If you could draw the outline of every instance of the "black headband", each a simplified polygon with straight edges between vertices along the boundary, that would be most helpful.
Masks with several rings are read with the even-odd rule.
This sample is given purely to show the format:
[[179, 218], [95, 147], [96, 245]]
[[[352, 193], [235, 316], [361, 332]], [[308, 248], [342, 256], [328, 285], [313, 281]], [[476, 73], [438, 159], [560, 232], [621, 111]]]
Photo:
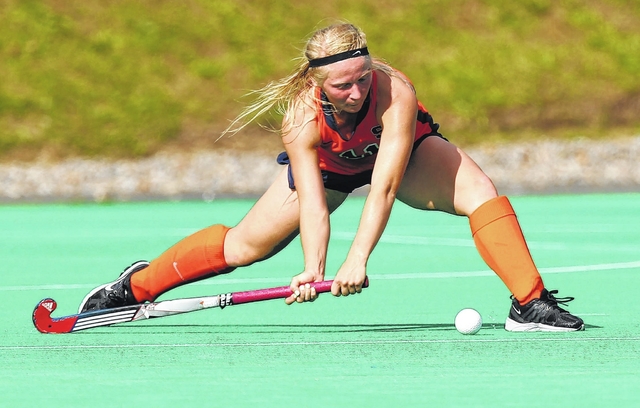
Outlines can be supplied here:
[[323, 66], [344, 60], [361, 56], [369, 55], [367, 47], [363, 47], [355, 50], [352, 50], [325, 57], [309, 60], [309, 67], [313, 68]]

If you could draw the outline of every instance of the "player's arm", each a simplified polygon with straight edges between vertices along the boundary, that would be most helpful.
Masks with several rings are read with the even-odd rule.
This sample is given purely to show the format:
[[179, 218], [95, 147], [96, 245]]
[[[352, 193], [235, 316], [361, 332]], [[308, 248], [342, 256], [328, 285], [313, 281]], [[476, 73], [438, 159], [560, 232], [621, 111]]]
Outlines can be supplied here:
[[[283, 129], [283, 142], [289, 158], [299, 202], [300, 214], [300, 235], [304, 257], [304, 271], [292, 279], [291, 286], [292, 291], [296, 290], [299, 285], [304, 283], [323, 280], [325, 275], [326, 256], [330, 232], [329, 214], [322, 177], [318, 163], [318, 157], [316, 148], [320, 143], [320, 135], [315, 118], [315, 112], [310, 103], [298, 103], [295, 112], [291, 113]], [[296, 300], [293, 296], [285, 300], [289, 304]]]
[[366, 264], [370, 255], [385, 229], [412, 150], [416, 124], [417, 104], [415, 93], [405, 82], [398, 78], [380, 74], [378, 78], [378, 102], [377, 111], [380, 123], [383, 127], [378, 154], [372, 176], [371, 188], [366, 200], [357, 232], [346, 259], [334, 281], [332, 291], [334, 295], [345, 295], [360, 291], [366, 276]]

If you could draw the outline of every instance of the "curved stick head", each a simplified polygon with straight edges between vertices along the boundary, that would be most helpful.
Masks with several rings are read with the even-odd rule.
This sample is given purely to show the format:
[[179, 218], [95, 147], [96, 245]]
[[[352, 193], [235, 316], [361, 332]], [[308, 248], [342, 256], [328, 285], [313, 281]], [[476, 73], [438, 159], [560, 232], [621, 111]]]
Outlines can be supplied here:
[[35, 308], [32, 316], [34, 325], [39, 332], [44, 333], [69, 333], [73, 328], [77, 319], [77, 316], [70, 316], [57, 319], [51, 317], [51, 313], [57, 308], [57, 303], [52, 298], [47, 298], [40, 301]]

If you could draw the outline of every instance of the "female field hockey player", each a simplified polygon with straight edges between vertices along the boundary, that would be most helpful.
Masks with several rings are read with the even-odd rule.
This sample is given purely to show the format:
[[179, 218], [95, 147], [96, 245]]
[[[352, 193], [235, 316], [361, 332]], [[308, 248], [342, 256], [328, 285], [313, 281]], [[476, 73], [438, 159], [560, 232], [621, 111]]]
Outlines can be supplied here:
[[473, 160], [439, 133], [439, 126], [420, 102], [409, 79], [386, 63], [369, 55], [365, 34], [352, 24], [337, 24], [316, 31], [307, 42], [302, 60], [293, 74], [258, 91], [259, 97], [234, 122], [238, 131], [264, 112], [279, 109], [285, 114], [280, 131], [285, 150], [278, 158], [279, 163], [286, 165], [269, 188], [236, 226], [213, 225], [183, 239], [151, 262], [139, 261], [127, 268], [117, 280], [96, 288], [87, 295], [80, 306], [81, 312], [152, 301], [162, 294], [181, 285], [232, 271], [236, 267], [246, 266], [273, 256], [300, 234], [304, 258], [303, 271], [291, 279], [292, 295], [284, 301], [289, 304], [315, 300], [318, 295], [307, 283], [324, 280], [331, 214], [355, 188], [370, 184], [359, 226], [346, 258], [335, 275], [331, 291], [337, 297], [359, 293], [365, 280], [367, 261], [386, 226], [394, 201], [399, 200], [418, 210], [437, 210], [469, 218], [472, 235], [481, 257], [502, 280], [512, 295], [512, 303], [505, 327], [508, 331], [575, 331], [584, 329], [584, 321], [558, 306], [573, 298], [554, 298], [556, 291], [547, 291], [530, 254], [514, 211], [507, 197], [499, 196], [492, 182]]

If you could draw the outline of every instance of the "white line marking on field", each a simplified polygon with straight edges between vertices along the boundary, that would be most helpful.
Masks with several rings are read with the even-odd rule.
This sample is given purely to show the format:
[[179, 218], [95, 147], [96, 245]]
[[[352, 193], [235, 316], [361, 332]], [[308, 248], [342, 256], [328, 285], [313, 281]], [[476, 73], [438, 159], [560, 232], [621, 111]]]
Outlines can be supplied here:
[[640, 341], [640, 337], [606, 337], [542, 338], [537, 337], [527, 338], [517, 337], [519, 338], [471, 339], [426, 339], [404, 340], [383, 340], [327, 341], [274, 342], [212, 343], [172, 344], [125, 344], [103, 345], [70, 345], [48, 346], [0, 346], [0, 350], [61, 350], [84, 349], [114, 349], [151, 348], [196, 347], [270, 347], [293, 346], [312, 346], [369, 345], [392, 344], [424, 344], [428, 343], [435, 344], [472, 343], [516, 343], [529, 342], [533, 343], [546, 342], [582, 342], [603, 341], [607, 342], [622, 341]]
[[0, 287], [0, 291], [18, 291], [41, 290], [60, 290], [83, 289], [91, 289], [96, 287], [100, 284], [45, 284], [43, 285], [32, 285], [12, 286], [8, 286]]
[[[589, 243], [573, 244], [565, 242], [559, 242], [537, 241], [527, 240], [527, 244], [531, 249], [555, 251], [564, 251], [569, 250], [586, 252], [601, 251], [629, 252], [637, 250], [637, 246], [620, 244], [610, 245], [603, 245], [603, 243]], [[415, 245], [423, 246], [476, 247], [472, 238], [454, 238], [430, 237], [403, 235], [396, 235], [384, 234], [378, 242], [388, 244]], [[353, 241], [356, 233], [350, 232], [332, 232], [331, 239], [342, 241]]]
[[[495, 276], [494, 272], [490, 270], [485, 270], [481, 271], [444, 272], [432, 272], [434, 273], [422, 272], [397, 274], [369, 275], [372, 280], [389, 280], [412, 279], [454, 278]], [[640, 268], [640, 261], [632, 261], [634, 262], [613, 263], [578, 266], [557, 267], [539, 268], [540, 274], [549, 274], [572, 273], [592, 271], [604, 271]]]
[[[452, 238], [432, 238], [417, 236], [393, 235], [384, 235], [378, 240], [382, 243], [388, 243], [416, 245], [435, 246], [473, 247], [475, 246], [473, 239], [468, 238], [464, 239]], [[355, 233], [347, 232], [333, 232], [331, 236], [332, 239], [347, 241], [351, 241], [355, 238]]]
[[[440, 272], [421, 272], [405, 273], [371, 274], [368, 276], [373, 280], [391, 280], [424, 279], [458, 278], [475, 277], [487, 277], [496, 275], [490, 270], [480, 270], [478, 271]], [[591, 271], [605, 271], [631, 269], [640, 268], [640, 261], [587, 265], [556, 267], [538, 268], [542, 275], [543, 274], [577, 273]], [[284, 285], [283, 278], [226, 278], [219, 277], [194, 283], [192, 285], [212, 285], [257, 283], [264, 284], [280, 284]], [[50, 284], [46, 285], [36, 285], [8, 286], [0, 287], [0, 291], [57, 290], [86, 289], [91, 289], [99, 285], [97, 284]]]

